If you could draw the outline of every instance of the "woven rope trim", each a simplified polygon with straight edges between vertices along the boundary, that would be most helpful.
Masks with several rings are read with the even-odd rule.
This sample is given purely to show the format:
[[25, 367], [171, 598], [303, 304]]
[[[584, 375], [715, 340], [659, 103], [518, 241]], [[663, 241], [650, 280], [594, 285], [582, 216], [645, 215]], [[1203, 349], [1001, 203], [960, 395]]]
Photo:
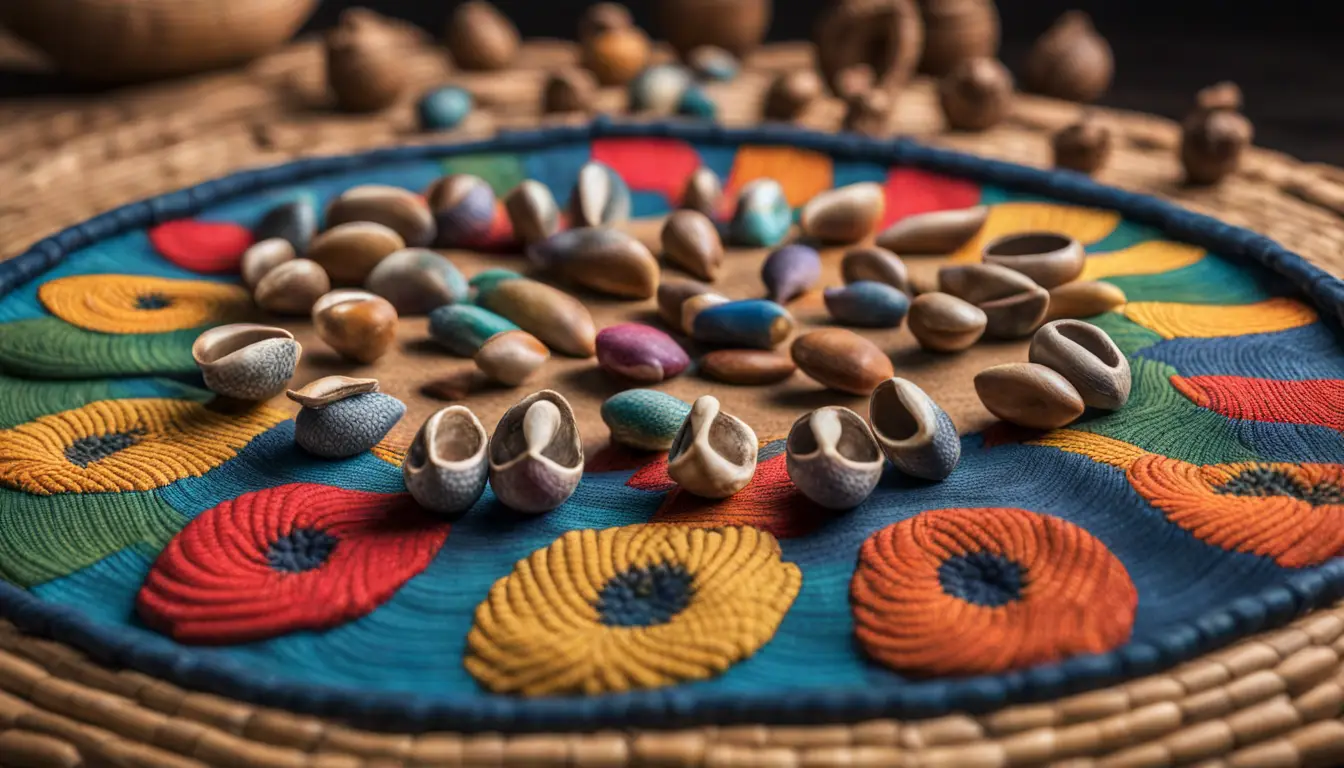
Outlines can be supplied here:
[[[1298, 285], [1331, 320], [1344, 323], [1344, 284], [1266, 237], [1182, 209], [1158, 198], [1108, 187], [1077, 174], [1036, 169], [925, 146], [905, 139], [890, 141], [817, 132], [780, 124], [738, 130], [703, 124], [617, 122], [604, 116], [587, 125], [501, 133], [492, 140], [443, 146], [400, 147], [353, 155], [301, 160], [285, 165], [240, 173], [109, 212], [46, 239], [0, 267], [0, 296], [58, 263], [66, 254], [116, 233], [190, 215], [230, 197], [322, 174], [339, 173], [389, 162], [491, 152], [524, 152], [559, 143], [625, 136], [673, 138], [695, 143], [785, 145], [848, 159], [913, 166], [1114, 212], [1220, 254], [1264, 265]], [[668, 713], [690, 711], [674, 692], [659, 702], [529, 702], [526, 717], [507, 706], [495, 711], [455, 702], [409, 708], [399, 696], [340, 695], [328, 689], [247, 680], [244, 670], [196, 662], [182, 653], [146, 653], [128, 636], [90, 623], [75, 611], [45, 604], [20, 589], [0, 584], [0, 612], [26, 631], [46, 634], [95, 651], [114, 662], [163, 674], [185, 684], [251, 701], [280, 703], [293, 709], [417, 729], [446, 725], [462, 730], [545, 730], [601, 726], [670, 725]], [[1099, 657], [1075, 659], [1048, 670], [1029, 670], [1019, 676], [1012, 691], [1001, 680], [942, 703], [947, 708], [974, 712], [994, 709], [1010, 696], [1019, 700], [1044, 699], [1155, 670], [1219, 647], [1231, 637], [1281, 625], [1296, 614], [1330, 603], [1344, 586], [1344, 560], [1186, 625], [1174, 627], [1151, 645], [1134, 645]], [[928, 702], [906, 702], [899, 690], [880, 700], [841, 702], [825, 696], [800, 696], [774, 702], [728, 696], [704, 702], [682, 721], [712, 723], [764, 718], [780, 723], [853, 720]]]

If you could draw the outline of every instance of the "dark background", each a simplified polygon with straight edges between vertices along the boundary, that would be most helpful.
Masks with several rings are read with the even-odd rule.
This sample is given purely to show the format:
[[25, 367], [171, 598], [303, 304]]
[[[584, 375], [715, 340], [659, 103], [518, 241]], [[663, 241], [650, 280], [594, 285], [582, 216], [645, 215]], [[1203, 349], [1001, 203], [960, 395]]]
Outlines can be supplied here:
[[[1117, 60], [1116, 81], [1101, 103], [1180, 118], [1196, 89], [1225, 78], [1239, 82], [1246, 96], [1246, 111], [1257, 129], [1256, 142], [1306, 159], [1344, 165], [1344, 4], [1333, 0], [999, 0], [1003, 31], [1002, 58], [1016, 70], [1032, 41], [1063, 11], [1076, 7], [1090, 12], [1099, 31], [1111, 41]], [[526, 36], [573, 37], [577, 18], [592, 0], [494, 0]], [[308, 26], [308, 32], [330, 27], [345, 8], [361, 5], [416, 23], [439, 35], [455, 0], [326, 0]], [[774, 41], [806, 38], [826, 0], [775, 0], [775, 17], [770, 36]], [[628, 4], [640, 25], [657, 36], [652, 13], [656, 0], [629, 0]], [[34, 93], [32, 81], [15, 90], [0, 75], [0, 96]], [[81, 87], [52, 80], [39, 87], [49, 90], [75, 90]], [[0, 0], [4, 2], [43, 2], [39, 0]]]

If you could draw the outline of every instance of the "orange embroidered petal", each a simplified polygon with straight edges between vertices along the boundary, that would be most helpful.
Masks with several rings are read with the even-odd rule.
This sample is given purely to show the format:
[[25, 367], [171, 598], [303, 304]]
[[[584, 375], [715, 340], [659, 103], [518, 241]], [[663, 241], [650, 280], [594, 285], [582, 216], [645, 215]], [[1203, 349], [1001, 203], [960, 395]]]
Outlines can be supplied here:
[[726, 184], [726, 198], [735, 202], [737, 193], [749, 182], [762, 178], [773, 178], [782, 186], [788, 203], [795, 208], [801, 206], [818, 194], [832, 188], [834, 172], [831, 157], [820, 153], [784, 146], [756, 146], [744, 145], [738, 149], [731, 172]]
[[1247, 335], [1287, 330], [1315, 323], [1319, 316], [1311, 307], [1297, 300], [1286, 298], [1276, 298], [1251, 304], [1231, 306], [1159, 302], [1129, 302], [1120, 311], [1129, 319], [1167, 339], [1178, 338], [1208, 338]]
[[1344, 466], [1329, 464], [1240, 463], [1202, 466], [1150, 454], [1135, 461], [1127, 471], [1131, 485], [1170, 520], [1203, 541], [1223, 549], [1266, 556], [1285, 567], [1314, 566], [1338, 555], [1344, 547]]
[[992, 674], [1058, 661], [1074, 655], [1110, 651], [1130, 638], [1138, 595], [1123, 565], [1102, 543], [1080, 527], [1053, 517], [1010, 507], [931, 510], [878, 531], [864, 543], [850, 588], [856, 637], [866, 652], [877, 661], [901, 672], [923, 676]]
[[[805, 536], [835, 515], [808, 499], [794, 486], [787, 473], [785, 456], [781, 454], [760, 463], [752, 480], [744, 489], [726, 499], [711, 501], [674, 487], [651, 521], [655, 523], [671, 523], [699, 527], [714, 527], [732, 525], [748, 525], [783, 539]], [[647, 488], [657, 481], [656, 469], [650, 469], [637, 487]], [[665, 473], [665, 460], [661, 469]]]
[[1026, 441], [1027, 445], [1057, 448], [1066, 452], [1086, 456], [1094, 461], [1123, 469], [1127, 468], [1140, 457], [1149, 455], [1147, 451], [1126, 442], [1095, 433], [1069, 429], [1056, 429]]

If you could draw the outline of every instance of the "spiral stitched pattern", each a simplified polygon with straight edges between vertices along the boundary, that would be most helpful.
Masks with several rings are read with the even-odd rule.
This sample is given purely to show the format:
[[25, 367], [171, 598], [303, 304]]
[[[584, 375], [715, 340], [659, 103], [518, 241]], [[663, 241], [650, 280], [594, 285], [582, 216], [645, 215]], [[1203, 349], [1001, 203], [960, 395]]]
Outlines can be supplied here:
[[931, 510], [881, 529], [864, 542], [850, 587], [856, 638], [869, 656], [894, 670], [922, 676], [992, 674], [1052, 662], [1082, 653], [1099, 653], [1118, 647], [1130, 637], [1138, 595], [1122, 563], [1098, 540], [1081, 528], [1057, 518], [1010, 507]]
[[373, 611], [430, 563], [448, 536], [450, 525], [424, 514], [408, 494], [379, 494], [301, 482], [249, 493], [209, 509], [187, 525], [159, 555], [137, 598], [137, 611], [145, 622], [182, 643], [221, 645], [255, 641], [299, 630], [317, 630], [338, 626]]
[[1167, 339], [1184, 338], [1208, 338], [1267, 333], [1291, 329], [1317, 322], [1317, 312], [1309, 306], [1295, 299], [1275, 298], [1253, 304], [1229, 306], [1160, 302], [1129, 302], [1121, 310], [1126, 317]]
[[41, 417], [0, 433], [0, 485], [39, 495], [67, 492], [143, 491], [158, 488], [186, 477], [199, 476], [230, 459], [253, 439], [285, 418], [281, 412], [263, 406], [237, 416], [214, 412], [195, 402], [165, 399], [100, 400], [76, 409]]
[[199, 330], [191, 329], [170, 332], [122, 335], [97, 333], [80, 329], [58, 318], [48, 317], [4, 324], [0, 337], [0, 364], [5, 372], [32, 378], [55, 379], [77, 379], [155, 373], [189, 373], [198, 370], [190, 351]]
[[218, 283], [132, 275], [78, 275], [51, 280], [39, 286], [38, 297], [49, 312], [76, 327], [95, 332], [123, 334], [157, 333], [194, 328], [239, 318], [248, 313], [249, 301], [247, 292], [240, 286]]
[[1214, 411], [1230, 418], [1283, 423], [1313, 424], [1344, 432], [1344, 380], [1320, 379], [1289, 381], [1232, 376], [1198, 376], [1187, 378], [1173, 376], [1171, 380], [1174, 387], [1197, 405]]
[[770, 534], [743, 526], [707, 529], [658, 524], [571, 532], [517, 564], [510, 575], [498, 581], [477, 609], [465, 663], [472, 676], [490, 691], [534, 696], [573, 693], [591, 695], [657, 687], [712, 677], [751, 655], [771, 639], [800, 589], [802, 576], [797, 566], [781, 561], [779, 543]]
[[1201, 540], [1224, 549], [1269, 557], [1282, 566], [1293, 568], [1317, 565], [1339, 554], [1344, 544], [1344, 466], [1333, 464], [1302, 464], [1247, 462], [1200, 466], [1161, 456], [1145, 456], [1132, 463], [1127, 477], [1134, 488], [1166, 517]]

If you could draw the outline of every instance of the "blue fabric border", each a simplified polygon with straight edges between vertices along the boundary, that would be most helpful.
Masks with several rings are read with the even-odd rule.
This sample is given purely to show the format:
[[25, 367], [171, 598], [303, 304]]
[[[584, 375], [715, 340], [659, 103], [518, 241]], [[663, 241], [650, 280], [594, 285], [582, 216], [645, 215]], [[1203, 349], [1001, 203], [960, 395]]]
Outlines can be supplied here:
[[[808, 724], [855, 721], [881, 717], [919, 718], [955, 711], [986, 712], [1010, 703], [1048, 699], [1158, 671], [1330, 603], [1344, 595], [1344, 560], [1337, 559], [1311, 572], [1295, 574], [1284, 584], [1171, 628], [1149, 643], [1132, 643], [1119, 650], [1001, 676], [958, 681], [957, 686], [836, 693], [799, 693], [787, 697], [733, 694], [693, 698], [675, 689], [590, 699], [427, 701], [396, 694], [380, 694], [257, 678], [240, 665], [191, 650], [161, 652], [138, 647], [132, 634], [88, 619], [76, 609], [46, 603], [25, 590], [0, 581], [0, 614], [25, 632], [64, 641], [106, 664], [133, 669], [180, 685], [258, 704], [344, 720], [371, 729], [526, 732], [631, 727], [667, 728], [728, 723]], [[386, 163], [486, 152], [530, 152], [556, 143], [618, 137], [667, 137], [700, 144], [779, 144], [820, 151], [837, 159], [912, 166], [1083, 205], [1115, 210], [1129, 219], [1158, 228], [1174, 238], [1272, 269], [1303, 291], [1336, 326], [1344, 325], [1344, 283], [1262, 235], [1187, 210], [1158, 198], [1108, 187], [1075, 172], [1042, 170], [925, 146], [906, 139], [887, 141], [853, 135], [820, 133], [781, 124], [736, 130], [705, 123], [630, 123], [601, 118], [588, 125], [505, 132], [493, 139], [469, 143], [392, 148], [355, 155], [306, 159], [236, 174], [110, 211], [45, 239], [0, 266], [0, 297], [55, 266], [69, 253], [116, 234], [187, 216], [229, 198], [319, 175], [353, 171]]]

